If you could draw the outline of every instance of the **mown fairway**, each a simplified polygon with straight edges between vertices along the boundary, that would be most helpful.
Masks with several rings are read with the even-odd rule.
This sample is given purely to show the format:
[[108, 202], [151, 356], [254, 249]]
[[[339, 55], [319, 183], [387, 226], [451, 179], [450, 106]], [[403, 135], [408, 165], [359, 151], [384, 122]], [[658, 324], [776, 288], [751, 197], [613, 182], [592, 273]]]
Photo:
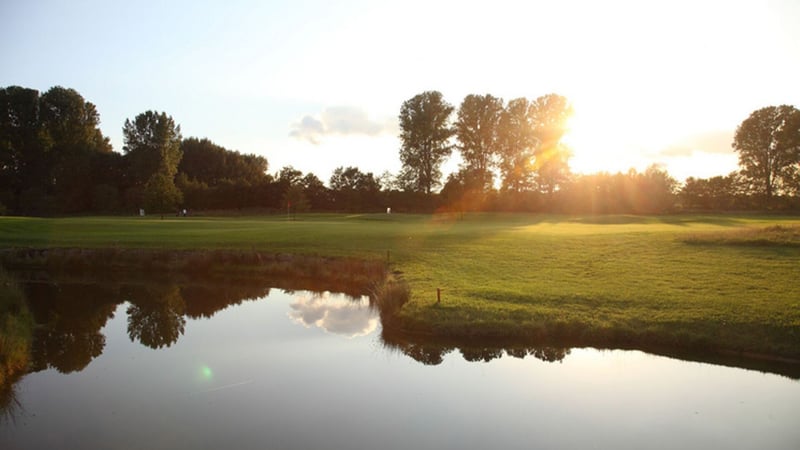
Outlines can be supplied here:
[[[800, 226], [800, 218], [740, 216], [672, 216], [656, 217], [618, 216], [578, 217], [498, 214], [455, 216], [391, 215], [308, 215], [291, 222], [282, 217], [220, 218], [74, 218], [58, 219], [0, 218], [0, 246], [73, 247], [221, 248], [388, 259], [411, 286], [412, 296], [399, 315], [407, 327], [420, 331], [457, 335], [530, 336], [561, 328], [588, 336], [644, 337], [660, 344], [700, 343], [716, 348], [800, 357], [800, 244], [706, 242], [704, 236], [723, 236], [748, 228]], [[436, 305], [436, 288], [441, 288], [442, 302]]]

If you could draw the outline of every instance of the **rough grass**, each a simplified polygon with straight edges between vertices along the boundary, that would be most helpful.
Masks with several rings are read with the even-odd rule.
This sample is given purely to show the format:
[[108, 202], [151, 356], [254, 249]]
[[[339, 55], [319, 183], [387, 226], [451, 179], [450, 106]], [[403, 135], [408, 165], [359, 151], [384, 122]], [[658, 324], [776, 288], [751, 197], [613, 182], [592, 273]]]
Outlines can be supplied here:
[[[699, 245], [696, 236], [729, 236], [776, 229], [755, 234], [794, 234], [800, 223], [799, 218], [740, 216], [569, 216], [480, 214], [461, 216], [379, 215], [306, 215], [293, 222], [275, 217], [154, 219], [150, 218], [85, 218], [51, 219], [0, 218], [0, 247], [29, 247], [231, 249], [357, 258], [390, 262], [411, 288], [409, 298], [392, 323], [410, 332], [452, 336], [542, 338], [566, 338], [574, 342], [600, 342], [630, 346], [638, 343], [800, 358], [800, 246], [792, 244], [748, 245]], [[436, 288], [442, 289], [442, 303], [436, 303]]]
[[4, 404], [10, 388], [10, 382], [15, 378], [25, 372], [29, 363], [33, 326], [33, 319], [28, 309], [22, 293], [14, 281], [4, 271], [0, 270], [0, 405]]
[[730, 231], [724, 231], [691, 235], [685, 238], [685, 242], [690, 244], [705, 245], [762, 246], [791, 247], [800, 247], [800, 226], [796, 225], [772, 225], [774, 226], [738, 229]]

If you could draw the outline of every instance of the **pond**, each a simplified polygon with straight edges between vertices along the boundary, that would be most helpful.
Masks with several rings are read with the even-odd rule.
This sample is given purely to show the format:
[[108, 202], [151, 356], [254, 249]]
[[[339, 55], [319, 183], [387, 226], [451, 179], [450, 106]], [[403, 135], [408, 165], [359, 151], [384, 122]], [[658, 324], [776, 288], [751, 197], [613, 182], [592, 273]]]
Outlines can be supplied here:
[[367, 298], [327, 292], [299, 291], [242, 283], [124, 281], [31, 280], [23, 286], [37, 324], [30, 372], [16, 383], [0, 424], [0, 449], [100, 448], [105, 449], [152, 448], [355, 449], [676, 448], [777, 449], [800, 448], [800, 383], [795, 376], [681, 360], [635, 351], [548, 347], [491, 347], [427, 345], [423, 342], [388, 343], [382, 336], [380, 318]]

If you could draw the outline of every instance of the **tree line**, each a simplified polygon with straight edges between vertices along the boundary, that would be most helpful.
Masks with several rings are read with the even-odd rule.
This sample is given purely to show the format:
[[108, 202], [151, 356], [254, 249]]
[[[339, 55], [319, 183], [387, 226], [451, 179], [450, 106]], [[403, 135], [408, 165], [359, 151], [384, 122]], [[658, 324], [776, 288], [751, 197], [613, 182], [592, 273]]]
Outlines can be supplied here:
[[[800, 111], [790, 105], [772, 106], [756, 110], [738, 127], [732, 145], [739, 156], [740, 171], [707, 179], [688, 178], [682, 185], [656, 165], [643, 172], [572, 174], [569, 166], [570, 150], [562, 141], [573, 108], [566, 98], [552, 93], [532, 100], [517, 98], [506, 102], [491, 95], [467, 95], [456, 110], [438, 91], [425, 91], [404, 102], [399, 112], [401, 172], [375, 175], [355, 167], [337, 167], [326, 184], [313, 173], [304, 173], [287, 165], [271, 175], [266, 157], [232, 151], [207, 139], [182, 136], [179, 124], [165, 112], [146, 111], [124, 122], [122, 154], [113, 151], [109, 139], [100, 133], [98, 109], [74, 90], [57, 86], [44, 92], [17, 86], [0, 88], [0, 214], [43, 215], [95, 213], [133, 213], [141, 209], [160, 214], [183, 210], [259, 209], [276, 212], [335, 211], [381, 211], [388, 207], [400, 212], [463, 211], [505, 211], [591, 213], [660, 213], [681, 210], [720, 211], [766, 209], [800, 210]], [[458, 170], [444, 178], [440, 167], [457, 150], [463, 161]]]

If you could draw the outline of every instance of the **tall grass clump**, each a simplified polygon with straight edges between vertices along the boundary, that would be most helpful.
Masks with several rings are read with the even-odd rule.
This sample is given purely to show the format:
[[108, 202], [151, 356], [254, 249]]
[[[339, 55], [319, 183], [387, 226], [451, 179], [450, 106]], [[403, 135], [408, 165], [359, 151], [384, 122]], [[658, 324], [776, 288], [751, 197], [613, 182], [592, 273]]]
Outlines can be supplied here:
[[407, 282], [401, 278], [393, 275], [387, 277], [376, 285], [372, 290], [372, 296], [375, 304], [378, 308], [384, 327], [392, 323], [397, 319], [397, 315], [404, 304], [408, 302], [411, 294], [410, 288]]
[[30, 358], [30, 349], [33, 331], [33, 319], [25, 301], [23, 293], [14, 280], [4, 271], [0, 268], [0, 390], [8, 388], [12, 380], [23, 373], [27, 369]]
[[693, 234], [686, 237], [683, 241], [690, 244], [704, 245], [760, 246], [791, 247], [800, 247], [800, 225], [774, 225], [772, 226], [757, 228], [743, 228], [727, 231], [722, 231], [699, 234]]

